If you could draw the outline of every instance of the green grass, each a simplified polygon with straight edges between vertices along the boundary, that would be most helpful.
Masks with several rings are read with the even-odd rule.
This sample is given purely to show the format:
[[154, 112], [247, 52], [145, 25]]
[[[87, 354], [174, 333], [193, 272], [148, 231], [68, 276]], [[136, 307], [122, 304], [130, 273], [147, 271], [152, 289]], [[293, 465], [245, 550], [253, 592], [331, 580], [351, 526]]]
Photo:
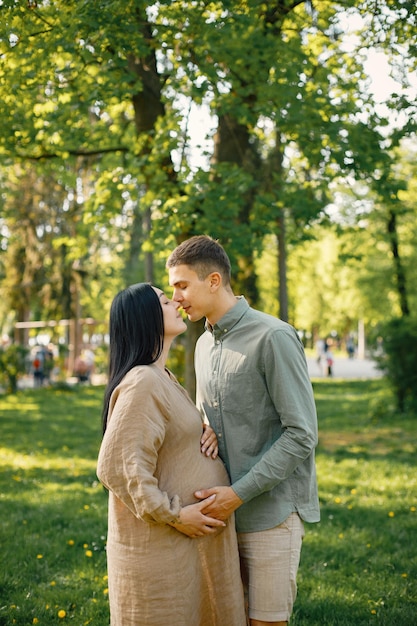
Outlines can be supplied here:
[[415, 546], [417, 526], [417, 476], [416, 472], [417, 416], [399, 416], [392, 409], [392, 400], [383, 380], [373, 381], [316, 381], [314, 386], [319, 418], [320, 443], [317, 452], [317, 464], [322, 521], [317, 525], [307, 525], [299, 575], [299, 591], [291, 626], [378, 625], [410, 626], [417, 623], [417, 552]]
[[[320, 441], [317, 453], [317, 464], [322, 514], [321, 524], [307, 525], [298, 579], [299, 589], [291, 626], [417, 625], [417, 551], [415, 547], [417, 524], [417, 475], [416, 470], [417, 416], [398, 416], [392, 409], [390, 395], [383, 380], [371, 381], [316, 380], [314, 385], [319, 417]], [[106, 495], [96, 479], [95, 466], [100, 439], [100, 414], [103, 388], [85, 387], [67, 391], [50, 389], [28, 390], [13, 396], [0, 396], [1, 429], [0, 438], [0, 533], [1, 557], [0, 580], [0, 625], [63, 624], [107, 626], [108, 614], [105, 545], [107, 505]], [[65, 618], [58, 617], [58, 611], [65, 611]]]
[[[75, 625], [93, 624], [103, 626], [109, 623], [108, 613], [105, 547], [107, 498], [95, 475], [95, 464], [100, 438], [100, 409], [103, 390], [91, 387], [68, 391], [46, 389], [21, 392], [14, 396], [0, 397], [1, 426], [0, 451], [1, 472], [0, 477], [1, 558], [0, 583], [0, 625], [56, 624], [69, 621]], [[65, 619], [58, 616], [58, 611], [66, 611]]]

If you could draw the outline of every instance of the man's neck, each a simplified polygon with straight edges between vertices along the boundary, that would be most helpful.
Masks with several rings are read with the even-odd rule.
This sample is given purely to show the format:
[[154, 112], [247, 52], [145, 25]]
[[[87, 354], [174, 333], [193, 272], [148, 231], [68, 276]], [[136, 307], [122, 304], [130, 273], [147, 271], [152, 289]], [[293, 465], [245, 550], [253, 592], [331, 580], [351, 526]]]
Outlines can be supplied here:
[[212, 327], [227, 313], [236, 305], [237, 301], [237, 297], [232, 293], [227, 292], [227, 293], [219, 302], [217, 307], [207, 317], [207, 321]]

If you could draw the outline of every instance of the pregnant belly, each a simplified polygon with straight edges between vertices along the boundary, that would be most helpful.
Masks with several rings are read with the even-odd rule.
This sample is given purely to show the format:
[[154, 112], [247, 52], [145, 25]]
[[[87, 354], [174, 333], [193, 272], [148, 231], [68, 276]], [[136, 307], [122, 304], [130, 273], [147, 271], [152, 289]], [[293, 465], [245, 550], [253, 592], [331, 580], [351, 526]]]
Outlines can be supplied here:
[[162, 472], [159, 478], [159, 485], [161, 490], [166, 492], [171, 496], [175, 494], [179, 495], [183, 505], [191, 504], [198, 500], [193, 496], [195, 491], [211, 487], [218, 486], [229, 485], [230, 483], [226, 470], [222, 462], [218, 459], [213, 460], [204, 456], [200, 453], [199, 457], [195, 458], [193, 463], [187, 463], [179, 465], [170, 469], [171, 471]]

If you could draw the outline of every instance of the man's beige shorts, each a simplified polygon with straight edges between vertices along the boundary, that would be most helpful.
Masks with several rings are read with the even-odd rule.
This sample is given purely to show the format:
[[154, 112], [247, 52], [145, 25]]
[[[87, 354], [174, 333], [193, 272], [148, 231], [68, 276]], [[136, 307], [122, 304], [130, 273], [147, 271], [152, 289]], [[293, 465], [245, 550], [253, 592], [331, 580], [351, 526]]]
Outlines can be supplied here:
[[297, 591], [296, 580], [304, 531], [303, 523], [297, 513], [293, 513], [281, 525], [264, 531], [238, 534], [239, 549], [242, 569], [242, 575], [248, 602], [248, 613], [250, 618], [262, 621], [289, 621], [292, 611]]

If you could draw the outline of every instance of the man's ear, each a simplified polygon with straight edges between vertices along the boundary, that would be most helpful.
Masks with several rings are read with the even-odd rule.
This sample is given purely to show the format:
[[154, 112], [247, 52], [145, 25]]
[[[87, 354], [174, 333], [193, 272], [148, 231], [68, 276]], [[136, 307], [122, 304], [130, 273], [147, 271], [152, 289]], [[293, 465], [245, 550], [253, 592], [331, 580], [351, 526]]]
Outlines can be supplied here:
[[218, 290], [222, 283], [222, 278], [219, 272], [212, 272], [208, 277], [209, 285], [211, 292], [214, 292]]

